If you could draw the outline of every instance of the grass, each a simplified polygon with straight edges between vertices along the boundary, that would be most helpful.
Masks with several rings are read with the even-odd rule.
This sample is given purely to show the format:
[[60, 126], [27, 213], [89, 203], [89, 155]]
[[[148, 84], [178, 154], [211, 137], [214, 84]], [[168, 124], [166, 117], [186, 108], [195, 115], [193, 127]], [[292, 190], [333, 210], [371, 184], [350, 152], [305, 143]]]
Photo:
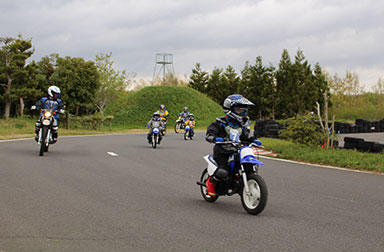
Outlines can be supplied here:
[[266, 149], [278, 153], [278, 158], [288, 159], [312, 163], [355, 169], [360, 170], [374, 171], [377, 172], [384, 173], [384, 153], [377, 154], [375, 153], [364, 153], [353, 150], [339, 149], [323, 149], [320, 147], [312, 147], [300, 144], [296, 144], [288, 141], [278, 139], [266, 138], [261, 138], [261, 140]]
[[113, 124], [116, 126], [126, 128], [143, 128], [151, 118], [153, 113], [158, 110], [160, 104], [164, 104], [170, 115], [169, 116], [168, 123], [173, 127], [179, 113], [182, 112], [184, 107], [187, 106], [190, 112], [194, 113], [197, 124], [197, 128], [202, 128], [206, 127], [217, 117], [223, 115], [223, 111], [220, 105], [219, 105], [206, 96], [193, 89], [186, 87], [158, 86], [153, 86], [144, 88], [137, 92], [126, 95], [116, 100], [106, 108], [106, 114], [114, 116]]

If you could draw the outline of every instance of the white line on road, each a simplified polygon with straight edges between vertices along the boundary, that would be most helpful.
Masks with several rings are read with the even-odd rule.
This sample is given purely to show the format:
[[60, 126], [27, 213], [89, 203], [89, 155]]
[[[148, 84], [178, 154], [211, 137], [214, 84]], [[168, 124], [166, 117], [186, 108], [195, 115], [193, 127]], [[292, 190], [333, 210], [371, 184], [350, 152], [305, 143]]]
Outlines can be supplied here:
[[106, 153], [112, 156], [117, 156], [119, 155], [113, 152], [108, 152]]

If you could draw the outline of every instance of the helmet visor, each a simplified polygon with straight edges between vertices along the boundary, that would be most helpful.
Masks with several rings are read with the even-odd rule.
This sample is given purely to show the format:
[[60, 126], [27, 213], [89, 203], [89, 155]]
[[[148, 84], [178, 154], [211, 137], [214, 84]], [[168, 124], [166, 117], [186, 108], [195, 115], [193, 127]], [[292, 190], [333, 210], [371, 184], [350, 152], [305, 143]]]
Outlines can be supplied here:
[[248, 108], [246, 107], [234, 107], [233, 112], [237, 114], [238, 115], [242, 116], [246, 116], [247, 114]]

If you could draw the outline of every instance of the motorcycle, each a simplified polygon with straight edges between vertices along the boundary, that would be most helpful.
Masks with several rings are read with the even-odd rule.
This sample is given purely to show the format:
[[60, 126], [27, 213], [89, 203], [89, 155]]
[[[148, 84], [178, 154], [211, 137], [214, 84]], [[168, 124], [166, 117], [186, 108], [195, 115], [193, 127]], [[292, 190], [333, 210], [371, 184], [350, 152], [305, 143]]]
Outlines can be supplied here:
[[176, 133], [178, 133], [182, 130], [180, 129], [184, 129], [185, 125], [184, 126], [184, 121], [183, 117], [179, 116], [177, 120], [176, 119], [175, 130], [174, 128], [175, 132]]
[[[40, 146], [39, 155], [42, 156], [44, 155], [44, 152], [48, 152], [49, 146], [50, 144], [54, 144], [54, 142], [52, 136], [52, 129], [54, 121], [54, 117], [56, 114], [55, 107], [57, 102], [54, 101], [50, 101], [46, 103], [46, 108], [40, 110], [41, 114], [39, 121], [40, 123], [40, 127], [38, 135], [38, 141], [37, 141]], [[60, 110], [59, 113], [64, 113], [64, 110]]]
[[[200, 180], [196, 183], [200, 185], [201, 193], [204, 199], [209, 202], [215, 202], [219, 197], [224, 195], [231, 196], [238, 193], [241, 197], [242, 205], [246, 212], [252, 215], [257, 215], [263, 211], [267, 203], [268, 196], [268, 192], [266, 184], [263, 178], [258, 173], [260, 166], [264, 164], [260, 161], [259, 161], [254, 152], [253, 148], [261, 148], [261, 142], [258, 141], [258, 144], [252, 143], [249, 145], [244, 145], [240, 143], [236, 143], [231, 141], [220, 143], [234, 148], [237, 151], [229, 157], [228, 163], [230, 168], [229, 175], [224, 179], [215, 178], [215, 172], [218, 167], [212, 155], [203, 156], [208, 165], [208, 167], [203, 170]], [[216, 182], [215, 190], [217, 195], [212, 196], [207, 193], [206, 183], [210, 176], [213, 176]]]
[[166, 133], [166, 128], [167, 120], [163, 118], [161, 118], [162, 121], [164, 126], [160, 129], [160, 133], [163, 137]]
[[157, 122], [153, 122], [152, 137], [151, 135], [152, 139], [152, 147], [155, 148], [156, 148], [157, 144], [159, 144], [159, 134], [161, 134], [160, 131], [161, 133], [160, 126], [160, 121], [155, 121]]
[[194, 135], [193, 126], [189, 125], [186, 125], [185, 128], [184, 138], [186, 141], [189, 137], [192, 141], [192, 139]]

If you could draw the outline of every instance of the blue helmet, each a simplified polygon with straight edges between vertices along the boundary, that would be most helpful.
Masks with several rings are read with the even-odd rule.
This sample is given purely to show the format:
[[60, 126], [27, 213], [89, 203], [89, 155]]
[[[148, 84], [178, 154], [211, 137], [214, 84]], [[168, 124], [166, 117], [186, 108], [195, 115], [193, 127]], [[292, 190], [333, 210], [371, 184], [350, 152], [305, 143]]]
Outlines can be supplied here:
[[237, 94], [232, 94], [225, 99], [223, 103], [224, 112], [228, 115], [227, 116], [242, 124], [246, 121], [247, 117], [248, 106], [253, 106], [254, 104], [250, 101], [241, 95]]

